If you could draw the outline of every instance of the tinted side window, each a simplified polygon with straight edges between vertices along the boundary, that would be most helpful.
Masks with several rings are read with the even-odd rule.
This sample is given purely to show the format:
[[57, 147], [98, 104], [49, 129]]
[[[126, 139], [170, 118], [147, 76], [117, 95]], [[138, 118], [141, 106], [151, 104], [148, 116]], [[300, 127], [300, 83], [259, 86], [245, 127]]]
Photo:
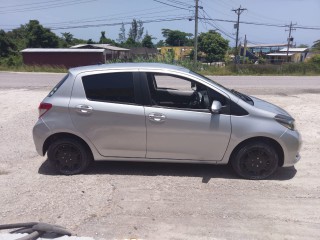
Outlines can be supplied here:
[[82, 77], [82, 79], [87, 99], [95, 101], [115, 102], [122, 103], [135, 103], [134, 89], [133, 78], [133, 74], [130, 72], [125, 72], [121, 73], [111, 73], [91, 75]]

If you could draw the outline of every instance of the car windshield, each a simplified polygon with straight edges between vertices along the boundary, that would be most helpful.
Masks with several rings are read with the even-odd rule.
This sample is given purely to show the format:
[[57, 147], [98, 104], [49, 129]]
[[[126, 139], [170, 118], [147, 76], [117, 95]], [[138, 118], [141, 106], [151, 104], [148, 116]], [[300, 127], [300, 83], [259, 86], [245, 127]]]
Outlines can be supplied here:
[[190, 74], [194, 75], [199, 78], [200, 78], [205, 81], [211, 83], [213, 82], [229, 94], [232, 94], [240, 98], [244, 101], [250, 104], [250, 105], [254, 105], [254, 101], [249, 96], [239, 92], [233, 89], [229, 89], [218, 83], [217, 82], [202, 75], [194, 72], [192, 71], [190, 71]]

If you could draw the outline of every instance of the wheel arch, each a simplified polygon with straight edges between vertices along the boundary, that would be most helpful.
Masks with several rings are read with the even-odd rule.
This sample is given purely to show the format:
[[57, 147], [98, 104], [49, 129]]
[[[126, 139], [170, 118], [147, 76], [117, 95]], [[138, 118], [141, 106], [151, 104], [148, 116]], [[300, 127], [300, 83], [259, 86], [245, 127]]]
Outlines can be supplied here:
[[279, 143], [275, 140], [271, 138], [267, 137], [263, 137], [262, 136], [258, 137], [254, 137], [246, 139], [241, 142], [235, 147], [230, 155], [229, 160], [230, 163], [232, 159], [235, 154], [245, 145], [252, 142], [258, 142], [256, 141], [264, 142], [273, 146], [278, 154], [279, 160], [278, 165], [279, 167], [283, 166], [284, 162], [284, 153], [283, 149]]
[[70, 138], [75, 139], [79, 141], [85, 145], [90, 153], [92, 157], [94, 156], [92, 150], [87, 142], [85, 141], [80, 137], [74, 134], [65, 132], [59, 132], [61, 133], [57, 133], [53, 134], [46, 139], [43, 145], [42, 152], [43, 150], [43, 155], [48, 151], [50, 144], [54, 142], [55, 140], [63, 138]]

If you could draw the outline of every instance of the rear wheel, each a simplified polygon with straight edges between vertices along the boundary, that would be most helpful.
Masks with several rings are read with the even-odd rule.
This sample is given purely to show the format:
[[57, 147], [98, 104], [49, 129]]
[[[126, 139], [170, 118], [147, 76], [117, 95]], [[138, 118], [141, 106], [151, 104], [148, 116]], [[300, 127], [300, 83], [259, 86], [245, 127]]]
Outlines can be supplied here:
[[237, 173], [239, 175], [244, 178], [249, 179], [254, 179], [258, 180], [267, 178], [275, 172], [278, 166], [279, 157], [275, 149], [270, 145], [264, 142], [251, 142], [244, 145], [234, 154], [231, 161], [233, 168]]
[[84, 171], [89, 165], [92, 160], [92, 155], [87, 146], [78, 140], [70, 138], [66, 138], [64, 139], [60, 139], [55, 141], [49, 146], [48, 153], [48, 158], [50, 162], [56, 169], [60, 173], [66, 175], [71, 175], [80, 173]]

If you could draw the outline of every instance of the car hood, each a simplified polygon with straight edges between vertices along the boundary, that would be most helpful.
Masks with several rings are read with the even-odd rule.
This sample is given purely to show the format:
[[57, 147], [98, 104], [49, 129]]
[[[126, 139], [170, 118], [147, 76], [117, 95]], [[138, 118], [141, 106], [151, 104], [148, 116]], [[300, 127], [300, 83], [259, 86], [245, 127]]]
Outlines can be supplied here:
[[274, 113], [275, 114], [280, 114], [285, 115], [291, 117], [291, 115], [283, 109], [273, 104], [255, 97], [250, 96], [250, 97], [254, 102], [254, 107], [270, 112]]

